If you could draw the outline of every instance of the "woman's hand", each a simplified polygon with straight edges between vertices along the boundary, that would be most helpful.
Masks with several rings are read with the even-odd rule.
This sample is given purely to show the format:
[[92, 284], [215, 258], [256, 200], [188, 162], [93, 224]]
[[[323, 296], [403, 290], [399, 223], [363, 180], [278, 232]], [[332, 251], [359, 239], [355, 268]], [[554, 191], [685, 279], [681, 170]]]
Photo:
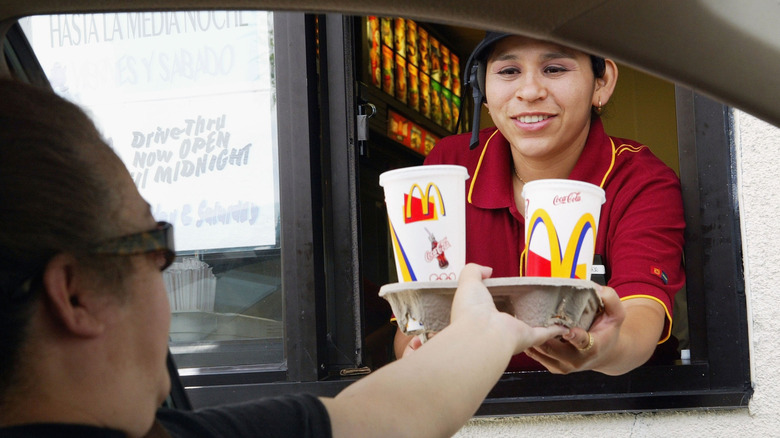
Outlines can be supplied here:
[[604, 304], [604, 311], [594, 322], [589, 331], [578, 328], [573, 328], [558, 340], [551, 340], [542, 345], [526, 350], [526, 354], [539, 362], [553, 373], [562, 374], [586, 370], [593, 370], [612, 375], [623, 374], [646, 362], [652, 354], [659, 339], [665, 320], [665, 312], [660, 304], [650, 299], [636, 298], [623, 302], [611, 287], [599, 287], [598, 292]]
[[[419, 336], [412, 336], [408, 343], [406, 345], [403, 351], [402, 358], [411, 353], [419, 348], [423, 345], [423, 339]], [[426, 339], [430, 339], [435, 334], [428, 334]]]

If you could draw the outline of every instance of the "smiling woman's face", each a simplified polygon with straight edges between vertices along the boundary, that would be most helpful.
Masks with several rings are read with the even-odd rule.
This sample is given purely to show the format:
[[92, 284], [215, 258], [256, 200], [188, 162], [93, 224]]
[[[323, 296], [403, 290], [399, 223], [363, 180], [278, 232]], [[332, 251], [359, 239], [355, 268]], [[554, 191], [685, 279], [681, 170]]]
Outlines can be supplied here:
[[578, 153], [585, 142], [589, 130], [591, 107], [599, 104], [599, 81], [595, 80], [589, 55], [581, 52], [554, 44], [513, 35], [497, 42], [487, 63], [486, 86], [487, 107], [494, 122], [516, 151], [529, 158], [540, 159], [552, 159], [575, 149]]

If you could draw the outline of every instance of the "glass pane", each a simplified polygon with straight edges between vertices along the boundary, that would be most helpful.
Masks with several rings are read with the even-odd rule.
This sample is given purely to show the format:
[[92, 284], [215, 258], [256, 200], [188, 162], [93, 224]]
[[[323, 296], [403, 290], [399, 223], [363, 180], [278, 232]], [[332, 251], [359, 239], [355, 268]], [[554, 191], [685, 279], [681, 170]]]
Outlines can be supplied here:
[[271, 13], [251, 11], [202, 11], [57, 15], [28, 17], [20, 22], [55, 91], [82, 106], [93, 117], [102, 133], [126, 164], [141, 193], [150, 204], [155, 218], [173, 223], [178, 254], [176, 263], [164, 273], [172, 309], [171, 347], [181, 368], [269, 364], [277, 368], [284, 364], [282, 294], [280, 274], [279, 209], [273, 34]]

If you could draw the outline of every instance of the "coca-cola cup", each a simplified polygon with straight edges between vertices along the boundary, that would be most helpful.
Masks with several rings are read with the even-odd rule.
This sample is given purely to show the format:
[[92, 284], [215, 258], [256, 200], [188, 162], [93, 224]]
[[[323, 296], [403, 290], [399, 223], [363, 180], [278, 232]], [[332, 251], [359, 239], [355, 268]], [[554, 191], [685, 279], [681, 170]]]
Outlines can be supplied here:
[[546, 179], [533, 181], [525, 184], [522, 194], [525, 201], [525, 235], [524, 276], [576, 278], [590, 280], [601, 207], [605, 200], [605, 191], [596, 185], [579, 181], [563, 179]]
[[465, 180], [469, 177], [465, 167], [454, 165], [429, 165], [403, 168], [381, 173], [379, 183], [384, 189], [392, 247], [399, 282], [449, 280], [456, 280], [465, 263]]

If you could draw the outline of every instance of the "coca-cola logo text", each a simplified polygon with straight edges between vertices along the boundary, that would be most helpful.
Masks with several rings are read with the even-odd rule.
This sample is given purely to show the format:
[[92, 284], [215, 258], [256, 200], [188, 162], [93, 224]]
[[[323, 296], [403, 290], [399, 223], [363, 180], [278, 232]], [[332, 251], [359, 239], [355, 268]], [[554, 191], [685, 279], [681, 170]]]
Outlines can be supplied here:
[[445, 250], [449, 249], [452, 246], [446, 237], [439, 241], [435, 249], [433, 249], [430, 251], [426, 251], [425, 258], [426, 262], [431, 262], [439, 256], [444, 253]]
[[572, 192], [567, 195], [555, 195], [553, 201], [553, 205], [557, 206], [558, 205], [576, 203], [581, 201], [581, 192]]

